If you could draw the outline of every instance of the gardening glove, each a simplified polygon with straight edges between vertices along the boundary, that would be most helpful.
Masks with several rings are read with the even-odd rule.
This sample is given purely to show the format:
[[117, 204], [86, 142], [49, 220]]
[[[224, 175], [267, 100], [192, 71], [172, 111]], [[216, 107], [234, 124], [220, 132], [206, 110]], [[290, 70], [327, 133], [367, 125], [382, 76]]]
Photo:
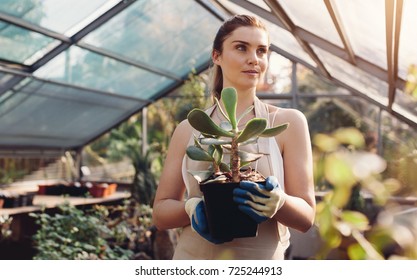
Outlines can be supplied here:
[[209, 232], [204, 203], [203, 199], [195, 197], [187, 200], [185, 206], [185, 210], [190, 218], [192, 230], [196, 232], [201, 236], [210, 242], [216, 244], [220, 244], [225, 242], [225, 241], [212, 237]]
[[238, 203], [238, 207], [240, 210], [248, 215], [259, 224], [274, 216], [279, 209], [284, 205], [286, 199], [286, 195], [279, 185], [278, 179], [274, 176], [270, 176], [266, 178], [266, 184], [264, 185], [248, 181], [241, 181], [239, 187], [235, 188], [233, 192], [234, 198], [233, 196], [234, 201]]

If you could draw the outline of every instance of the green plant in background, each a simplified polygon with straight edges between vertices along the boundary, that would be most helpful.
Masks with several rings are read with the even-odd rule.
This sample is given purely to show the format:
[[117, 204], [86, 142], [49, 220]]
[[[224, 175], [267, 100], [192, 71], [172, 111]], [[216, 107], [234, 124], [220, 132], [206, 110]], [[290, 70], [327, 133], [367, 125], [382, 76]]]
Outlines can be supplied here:
[[[187, 118], [188, 113], [194, 108], [207, 108], [210, 104], [210, 98], [206, 93], [207, 83], [205, 74], [197, 75], [195, 69], [191, 69], [188, 78], [180, 88], [176, 89], [173, 93], [166, 97], [160, 99], [149, 105], [147, 110], [148, 132], [148, 139], [149, 143], [158, 143], [161, 145], [160, 150], [160, 154], [155, 163], [159, 162], [159, 171], [162, 170], [163, 163], [166, 157], [167, 150], [173, 133], [178, 124], [182, 121]], [[154, 172], [158, 179], [161, 172]]]
[[[202, 138], [196, 139], [194, 145], [187, 148], [186, 152], [189, 158], [198, 161], [206, 161], [211, 163], [211, 167], [206, 171], [190, 171], [198, 181], [204, 181], [214, 174], [216, 176], [215, 180], [229, 180], [233, 182], [238, 182], [242, 180], [240, 169], [250, 163], [259, 159], [264, 154], [256, 154], [245, 152], [239, 149], [240, 146], [256, 142], [259, 137], [272, 137], [279, 134], [288, 127], [287, 123], [275, 127], [267, 128], [267, 120], [263, 118], [254, 118], [247, 122], [242, 130], [239, 130], [238, 125], [241, 119], [253, 110], [253, 106], [249, 107], [238, 119], [236, 115], [237, 101], [237, 94], [235, 88], [224, 88], [221, 93], [221, 101], [226, 111], [224, 112], [218, 100], [216, 99], [217, 106], [226, 120], [220, 123], [220, 125], [215, 124], [205, 111], [197, 108], [192, 110], [187, 117], [190, 124], [193, 128], [202, 133]], [[223, 162], [224, 149], [230, 150], [230, 158], [229, 165]], [[202, 145], [208, 145], [207, 152]]]
[[47, 260], [58, 259], [129, 259], [133, 254], [132, 250], [124, 249], [116, 243], [111, 244], [109, 241], [114, 235], [113, 230], [107, 225], [106, 220], [109, 214], [105, 208], [95, 208], [83, 211], [67, 203], [58, 206], [59, 212], [54, 215], [50, 215], [46, 213], [30, 213], [29, 215], [35, 219], [36, 224], [39, 225], [39, 229], [33, 237], [35, 248], [37, 252], [33, 259], [43, 259]]
[[404, 92], [412, 97], [416, 100], [417, 100], [417, 65], [413, 64], [410, 64], [408, 70]]
[[9, 159], [9, 165], [7, 169], [8, 170], [0, 168], [0, 186], [3, 184], [7, 185], [13, 182], [17, 179], [22, 178], [25, 174], [25, 172], [17, 169], [15, 165], [16, 164], [13, 159]]
[[110, 217], [107, 220], [107, 225], [112, 229], [113, 235], [113, 242], [114, 242], [123, 248], [134, 252], [131, 258], [136, 259], [142, 258], [149, 259], [153, 257], [151, 236], [152, 234], [151, 230], [152, 224], [152, 208], [148, 205], [139, 204], [136, 200], [131, 199], [125, 201], [122, 205], [106, 207], [111, 213]]
[[[417, 254], [417, 249], [415, 245], [417, 241], [417, 226], [410, 216], [409, 220], [394, 219], [394, 213], [397, 209], [387, 204], [390, 195], [400, 187], [399, 182], [391, 178], [383, 180], [381, 174], [386, 166], [386, 162], [376, 154], [361, 150], [364, 144], [364, 137], [357, 129], [351, 128], [337, 130], [330, 134], [317, 134], [314, 138], [315, 177], [317, 182], [327, 181], [332, 187], [317, 205], [316, 221], [323, 245], [315, 258], [324, 259], [334, 248], [341, 248], [346, 245], [345, 249], [349, 259], [384, 259], [389, 248], [395, 247], [399, 250], [392, 252], [392, 255], [407, 258], [415, 258]], [[360, 187], [360, 193], [367, 192], [372, 199], [372, 204], [382, 207], [375, 221], [370, 221], [367, 216], [366, 209], [360, 209], [364, 212], [351, 210], [347, 208], [352, 199], [352, 189]], [[408, 243], [401, 241], [404, 237], [404, 228], [407, 228]], [[408, 228], [404, 225], [408, 223]]]
[[146, 152], [144, 154], [142, 149], [143, 141], [141, 130], [141, 126], [135, 120], [123, 123], [118, 129], [111, 130], [111, 140], [107, 152], [110, 159], [117, 160], [125, 157], [130, 159], [135, 171], [135, 173], [132, 185], [132, 197], [141, 204], [151, 205], [156, 191], [157, 183], [152, 171], [152, 163], [155, 159], [159, 145], [157, 144], [150, 145]]
[[417, 197], [417, 141], [414, 137], [412, 139], [410, 136], [406, 138], [408, 141], [407, 145], [402, 145], [404, 146], [397, 145], [396, 149], [391, 149], [388, 155], [390, 163], [386, 172], [386, 176], [393, 177], [397, 178], [401, 183], [402, 187], [397, 194], [398, 195], [404, 197], [412, 196]]

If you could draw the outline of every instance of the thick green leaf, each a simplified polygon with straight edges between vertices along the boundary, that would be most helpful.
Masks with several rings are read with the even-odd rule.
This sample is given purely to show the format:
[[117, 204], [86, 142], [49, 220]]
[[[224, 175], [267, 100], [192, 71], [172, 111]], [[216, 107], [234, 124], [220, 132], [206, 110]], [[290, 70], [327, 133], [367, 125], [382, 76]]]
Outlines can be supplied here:
[[328, 152], [332, 152], [336, 150], [340, 144], [338, 140], [333, 137], [320, 133], [318, 133], [314, 136], [313, 141], [314, 145], [320, 149], [321, 151]]
[[209, 145], [209, 147], [207, 149], [208, 154], [214, 158], [215, 148], [215, 146], [211, 145]]
[[325, 236], [328, 232], [335, 230], [334, 229], [333, 223], [335, 219], [331, 207], [328, 203], [322, 202], [317, 205], [316, 222], [318, 225], [318, 229], [321, 236]]
[[247, 123], [244, 129], [239, 136], [237, 140], [238, 143], [240, 143], [248, 140], [254, 137], [258, 136], [265, 130], [267, 123], [266, 119], [260, 118], [254, 118]]
[[337, 130], [333, 133], [333, 137], [336, 139], [340, 142], [344, 144], [352, 145], [358, 148], [364, 147], [365, 143], [365, 140], [363, 134], [357, 129], [353, 127], [349, 127], [351, 128], [342, 128]]
[[210, 134], [202, 133], [201, 134], [202, 136], [206, 138], [216, 138], [219, 136], [214, 136]]
[[238, 144], [241, 146], [242, 146], [255, 143], [258, 139], [258, 137], [254, 137], [250, 139], [241, 143]]
[[237, 93], [235, 89], [230, 87], [228, 88], [224, 88], [221, 93], [221, 99], [226, 111], [233, 129], [236, 129], [237, 127], [236, 111], [237, 105]]
[[231, 172], [229, 165], [226, 164], [222, 162], [219, 166], [221, 171], [224, 172]]
[[367, 217], [363, 214], [359, 212], [355, 211], [343, 211], [341, 215], [341, 219], [352, 226], [354, 228], [360, 231], [364, 231], [368, 229], [369, 226], [369, 222]]
[[227, 121], [223, 121], [220, 123], [220, 127], [225, 130], [228, 131], [234, 130], [233, 129], [233, 128], [231, 124]]
[[323, 240], [325, 240], [325, 243], [331, 248], [338, 248], [342, 241], [342, 237], [341, 235], [336, 229], [332, 228], [330, 230], [325, 233], [322, 237]]
[[335, 207], [341, 208], [345, 207], [348, 203], [350, 199], [351, 193], [351, 188], [345, 187], [338, 187], [334, 189], [332, 197], [331, 202]]
[[231, 144], [232, 141], [230, 140], [225, 139], [207, 138], [201, 138], [200, 141], [201, 144], [206, 145], [218, 145]]
[[233, 137], [233, 133], [227, 131], [221, 128], [212, 121], [212, 120], [203, 110], [199, 109], [194, 109], [188, 114], [187, 118], [191, 126], [197, 130], [203, 133], [212, 135], [228, 137]]
[[240, 168], [245, 167], [251, 164], [251, 162], [249, 162], [241, 161], [240, 164]]
[[349, 257], [350, 260], [366, 260], [367, 258], [367, 254], [365, 250], [360, 244], [356, 243], [351, 245], [347, 248], [347, 253]]
[[239, 151], [238, 153], [241, 160], [241, 161], [246, 162], [252, 162], [257, 160], [263, 156], [265, 154], [259, 154], [251, 153], [243, 151]]
[[190, 146], [186, 149], [186, 153], [189, 158], [193, 160], [200, 161], [206, 161], [213, 162], [214, 160], [214, 159], [208, 152], [203, 149], [199, 147], [194, 146]]
[[213, 156], [215, 160], [217, 165], [220, 165], [222, 161], [223, 157], [223, 150], [221, 146], [219, 145], [210, 145], [215, 148], [215, 151], [214, 156]]
[[357, 183], [356, 177], [354, 175], [351, 165], [347, 161], [343, 154], [339, 154], [333, 153], [325, 158], [325, 163], [324, 170], [326, 179], [337, 188], [341, 188], [348, 189], [350, 194], [350, 188]]
[[198, 147], [202, 148], [199, 142], [199, 140], [194, 134], [194, 145]]
[[258, 136], [263, 137], [271, 137], [275, 136], [279, 134], [285, 130], [286, 130], [289, 125], [288, 123], [285, 123], [278, 126], [266, 129]]

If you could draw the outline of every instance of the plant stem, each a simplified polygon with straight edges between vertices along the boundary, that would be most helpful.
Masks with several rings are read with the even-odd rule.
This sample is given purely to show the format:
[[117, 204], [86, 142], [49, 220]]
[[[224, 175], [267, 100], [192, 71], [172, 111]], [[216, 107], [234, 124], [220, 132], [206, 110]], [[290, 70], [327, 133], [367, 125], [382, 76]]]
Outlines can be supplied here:
[[232, 138], [231, 149], [230, 162], [232, 173], [232, 181], [235, 182], [239, 182], [240, 180], [239, 170], [240, 164], [240, 158], [238, 153], [238, 149], [237, 136], [236, 136]]

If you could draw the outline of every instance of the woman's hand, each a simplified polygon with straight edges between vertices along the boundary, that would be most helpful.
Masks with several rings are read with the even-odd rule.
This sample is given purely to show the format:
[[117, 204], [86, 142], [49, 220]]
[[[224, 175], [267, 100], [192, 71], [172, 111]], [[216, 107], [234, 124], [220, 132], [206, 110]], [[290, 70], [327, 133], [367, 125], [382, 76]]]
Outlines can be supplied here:
[[187, 200], [185, 205], [185, 209], [190, 219], [192, 229], [205, 239], [212, 243], [216, 244], [220, 244], [225, 242], [225, 241], [212, 237], [209, 231], [206, 215], [204, 203], [203, 199], [195, 197]]
[[274, 175], [267, 177], [265, 185], [260, 184], [248, 181], [241, 181], [239, 187], [234, 189], [233, 196], [234, 194], [234, 201], [239, 204], [238, 208], [249, 216], [259, 224], [274, 216], [279, 209], [284, 205], [286, 198], [286, 194], [282, 191], [277, 179]]

